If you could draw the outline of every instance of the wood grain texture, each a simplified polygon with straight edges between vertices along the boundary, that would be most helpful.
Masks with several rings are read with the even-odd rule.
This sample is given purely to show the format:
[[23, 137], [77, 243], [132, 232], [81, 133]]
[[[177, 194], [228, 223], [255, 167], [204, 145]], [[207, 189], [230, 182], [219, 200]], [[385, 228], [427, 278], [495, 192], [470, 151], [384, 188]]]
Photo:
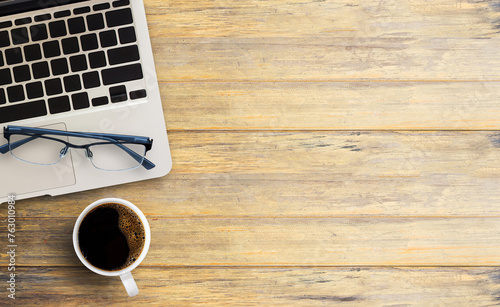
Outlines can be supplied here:
[[[436, 305], [447, 306], [451, 305], [490, 306], [498, 304], [498, 294], [500, 290], [498, 269], [484, 268], [361, 268], [228, 268], [175, 268], [145, 267], [141, 266], [134, 271], [134, 277], [140, 289], [140, 294], [133, 298], [127, 298], [119, 278], [106, 278], [92, 273], [84, 267], [72, 268], [20, 268], [19, 273], [21, 280], [18, 297], [15, 302], [23, 306], [43, 305], [64, 306], [128, 305], [133, 304], [172, 306], [201, 305], [218, 306], [246, 306], [263, 304], [277, 306], [380, 306], [388, 304], [409, 306]], [[95, 284], [99, 284], [100, 291], [94, 292]], [[31, 298], [36, 294], [36, 302]]]

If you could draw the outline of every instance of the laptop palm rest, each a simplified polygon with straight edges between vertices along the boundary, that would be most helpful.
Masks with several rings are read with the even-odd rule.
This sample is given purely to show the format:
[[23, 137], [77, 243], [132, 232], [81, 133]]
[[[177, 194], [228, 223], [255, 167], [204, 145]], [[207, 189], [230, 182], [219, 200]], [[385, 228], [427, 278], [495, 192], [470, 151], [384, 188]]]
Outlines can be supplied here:
[[[58, 163], [54, 165], [41, 165], [31, 164], [17, 159], [8, 152], [0, 160], [0, 169], [8, 176], [2, 176], [2, 180], [7, 179], [6, 182], [0, 182], [0, 196], [5, 196], [13, 194], [18, 195], [34, 192], [43, 191], [47, 191], [51, 189], [74, 185], [76, 182], [70, 151], [66, 157]], [[65, 124], [61, 123], [50, 125], [42, 127], [49, 129], [66, 130]], [[0, 144], [6, 143], [6, 140], [1, 140]]]

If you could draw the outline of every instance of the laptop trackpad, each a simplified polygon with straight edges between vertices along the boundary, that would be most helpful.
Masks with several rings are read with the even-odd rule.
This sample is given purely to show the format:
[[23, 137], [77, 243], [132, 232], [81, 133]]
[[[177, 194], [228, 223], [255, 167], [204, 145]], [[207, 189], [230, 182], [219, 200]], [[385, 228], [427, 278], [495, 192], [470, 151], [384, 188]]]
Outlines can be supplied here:
[[[0, 168], [2, 171], [0, 190], [0, 196], [14, 194], [19, 195], [32, 192], [37, 192], [73, 185], [76, 183], [70, 151], [67, 156], [63, 158], [60, 162], [54, 165], [40, 165], [32, 164], [18, 160], [9, 153], [0, 156]], [[61, 130], [66, 130], [65, 124], [60, 123], [41, 127], [41, 128]], [[0, 145], [6, 143], [2, 139]]]

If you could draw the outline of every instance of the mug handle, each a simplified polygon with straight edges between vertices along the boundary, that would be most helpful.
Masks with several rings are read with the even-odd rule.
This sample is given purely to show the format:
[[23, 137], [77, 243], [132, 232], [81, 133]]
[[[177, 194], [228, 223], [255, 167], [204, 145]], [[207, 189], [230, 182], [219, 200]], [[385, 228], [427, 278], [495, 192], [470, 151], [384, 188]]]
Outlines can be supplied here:
[[132, 275], [130, 272], [128, 272], [126, 273], [120, 276], [120, 277], [127, 292], [130, 297], [136, 296], [139, 292], [138, 288]]

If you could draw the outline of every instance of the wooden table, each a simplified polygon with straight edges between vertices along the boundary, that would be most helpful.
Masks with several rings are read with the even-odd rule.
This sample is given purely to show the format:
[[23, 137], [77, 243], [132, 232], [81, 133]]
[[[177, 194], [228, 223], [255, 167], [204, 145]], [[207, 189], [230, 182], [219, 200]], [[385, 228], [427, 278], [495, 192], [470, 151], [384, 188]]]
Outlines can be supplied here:
[[[432, 0], [345, 1], [279, 0], [215, 1], [145, 0], [174, 165], [171, 173], [164, 178], [57, 197], [44, 197], [17, 202], [17, 233], [18, 238], [16, 303], [28, 305], [99, 305], [152, 303], [159, 305], [303, 305], [373, 306], [390, 305], [487, 306], [499, 303], [500, 281], [500, 5], [498, 1]], [[146, 260], [133, 272], [141, 294], [128, 299], [119, 278], [105, 278], [88, 271], [77, 259], [70, 239], [76, 217], [89, 203], [104, 197], [122, 197], [138, 205], [149, 218], [153, 240]], [[6, 280], [7, 254], [3, 250], [0, 263]], [[9, 302], [4, 279], [0, 303]]]

